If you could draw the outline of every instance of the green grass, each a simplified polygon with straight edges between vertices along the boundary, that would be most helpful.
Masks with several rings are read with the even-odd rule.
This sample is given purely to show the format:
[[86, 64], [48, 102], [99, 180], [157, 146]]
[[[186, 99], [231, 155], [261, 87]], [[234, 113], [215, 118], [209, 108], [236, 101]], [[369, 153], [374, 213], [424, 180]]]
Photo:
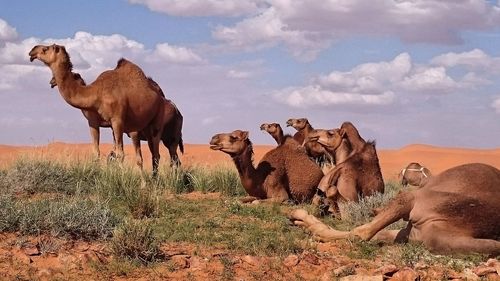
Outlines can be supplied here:
[[[62, 163], [23, 158], [7, 169], [0, 170], [0, 232], [17, 232], [21, 235], [47, 235], [51, 237], [105, 241], [115, 256], [124, 260], [109, 263], [108, 270], [119, 275], [132, 271], [136, 264], [145, 264], [164, 259], [158, 245], [165, 243], [188, 243], [232, 253], [284, 257], [290, 254], [299, 254], [314, 247], [312, 243], [303, 243], [311, 237], [300, 228], [291, 226], [283, 211], [291, 207], [273, 204], [252, 205], [240, 203], [235, 196], [246, 195], [236, 171], [233, 166], [173, 168], [162, 166], [158, 177], [153, 179], [146, 173], [142, 173], [135, 168], [117, 165], [101, 165], [91, 162]], [[347, 255], [355, 259], [371, 260], [380, 256], [389, 256], [394, 261], [402, 265], [414, 266], [418, 262], [441, 264], [458, 271], [484, 261], [485, 257], [472, 255], [455, 258], [432, 255], [423, 246], [411, 243], [399, 246], [392, 253], [374, 242], [349, 241]], [[343, 220], [327, 217], [321, 219], [333, 227], [342, 230], [348, 230], [371, 220], [373, 208], [381, 207], [397, 194], [401, 188], [397, 183], [387, 183], [385, 194], [380, 194], [354, 202], [339, 204]], [[220, 257], [224, 268], [221, 279], [230, 279], [234, 277], [233, 265], [230, 259]], [[197, 199], [190, 199], [182, 194], [193, 192], [219, 192], [221, 196], [208, 196]], [[54, 251], [59, 245], [48, 239], [42, 246], [46, 252]], [[300, 205], [312, 213], [316, 215], [318, 211], [313, 205]], [[390, 227], [402, 228], [405, 223], [399, 222]]]

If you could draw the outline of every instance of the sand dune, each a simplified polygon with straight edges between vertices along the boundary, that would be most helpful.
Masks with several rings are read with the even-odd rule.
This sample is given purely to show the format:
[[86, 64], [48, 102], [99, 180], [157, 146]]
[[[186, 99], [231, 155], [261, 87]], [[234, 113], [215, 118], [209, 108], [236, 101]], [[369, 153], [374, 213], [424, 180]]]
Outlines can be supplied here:
[[[418, 162], [427, 167], [434, 173], [438, 173], [446, 169], [460, 164], [476, 162], [485, 163], [500, 168], [500, 148], [494, 149], [476, 149], [439, 147], [419, 144], [415, 144], [398, 149], [379, 149], [378, 154], [383, 175], [385, 180], [396, 179], [400, 170], [410, 162]], [[74, 144], [55, 142], [41, 146], [18, 146], [0, 145], [0, 167], [5, 168], [21, 156], [34, 157], [40, 157], [63, 161], [70, 161], [91, 159], [92, 153], [92, 144]], [[230, 158], [223, 153], [210, 150], [208, 145], [202, 144], [185, 144], [185, 154], [181, 156], [181, 161], [187, 165], [202, 165], [213, 166], [223, 164], [231, 164]], [[265, 145], [254, 145], [255, 162], [259, 161], [265, 153], [275, 146]], [[142, 148], [144, 156], [145, 168], [150, 170], [151, 164], [151, 157], [147, 145], [143, 144]], [[125, 145], [126, 162], [132, 164], [134, 160], [134, 153], [131, 145]], [[112, 148], [112, 144], [101, 144], [101, 153], [106, 156]], [[168, 151], [162, 146], [161, 151], [163, 165], [168, 159]]]

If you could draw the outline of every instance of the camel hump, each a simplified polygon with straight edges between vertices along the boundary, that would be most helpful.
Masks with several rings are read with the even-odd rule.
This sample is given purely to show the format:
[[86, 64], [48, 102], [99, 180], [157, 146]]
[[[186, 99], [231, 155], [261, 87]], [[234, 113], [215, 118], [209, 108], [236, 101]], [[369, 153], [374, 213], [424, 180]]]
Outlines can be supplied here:
[[127, 65], [128, 64], [134, 64], [128, 60], [124, 58], [120, 58], [118, 61], [116, 66], [115, 69], [121, 68]]

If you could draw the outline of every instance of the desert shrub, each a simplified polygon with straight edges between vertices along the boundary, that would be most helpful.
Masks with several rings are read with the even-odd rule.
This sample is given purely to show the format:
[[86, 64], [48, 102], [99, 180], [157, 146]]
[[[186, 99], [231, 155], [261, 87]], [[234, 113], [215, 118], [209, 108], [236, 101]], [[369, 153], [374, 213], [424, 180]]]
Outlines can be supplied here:
[[[370, 221], [373, 217], [373, 209], [382, 207], [386, 205], [393, 198], [394, 198], [401, 188], [398, 184], [397, 184], [391, 182], [385, 185], [385, 193], [377, 193], [373, 195], [368, 197], [360, 198], [358, 202], [347, 201], [338, 203], [340, 212], [342, 219], [343, 223], [347, 223], [354, 227], [364, 224]], [[399, 224], [395, 227], [401, 228], [404, 224]]]
[[125, 220], [125, 222], [116, 228], [113, 233], [113, 237], [110, 242], [110, 246], [112, 251], [116, 256], [127, 259], [136, 260], [144, 263], [148, 263], [156, 261], [162, 258], [162, 253], [159, 247], [159, 240], [154, 234], [151, 223], [143, 220]]
[[67, 236], [73, 238], [90, 240], [95, 239], [107, 239], [111, 234], [112, 230], [119, 221], [119, 220], [111, 211], [105, 202], [78, 198], [57, 200], [49, 199], [44, 199], [31, 202], [18, 202], [16, 207], [20, 210], [18, 230], [23, 234], [37, 235], [38, 234], [48, 234], [58, 237], [63, 237]]
[[69, 194], [74, 194], [83, 190], [87, 191], [92, 186], [95, 176], [99, 171], [97, 165], [79, 164], [74, 164], [69, 168], [61, 163], [44, 160], [22, 158], [16, 162], [7, 172], [5, 176], [6, 182], [9, 186], [16, 188], [17, 191], [25, 192], [31, 194], [43, 192], [55, 192]]
[[192, 177], [191, 174], [194, 173], [194, 168], [172, 167], [167, 167], [160, 172], [160, 176], [158, 181], [158, 185], [162, 188], [176, 194], [192, 192], [194, 189], [192, 181]]
[[241, 181], [237, 172], [234, 168], [219, 166], [211, 169], [209, 174], [210, 184], [211, 191], [217, 191], [224, 195], [229, 196], [239, 196], [247, 194], [242, 185]]
[[2, 195], [0, 198], [0, 232], [9, 231], [16, 231], [18, 227], [19, 221], [19, 214], [20, 212], [16, 205], [16, 204], [12, 197], [8, 195]]

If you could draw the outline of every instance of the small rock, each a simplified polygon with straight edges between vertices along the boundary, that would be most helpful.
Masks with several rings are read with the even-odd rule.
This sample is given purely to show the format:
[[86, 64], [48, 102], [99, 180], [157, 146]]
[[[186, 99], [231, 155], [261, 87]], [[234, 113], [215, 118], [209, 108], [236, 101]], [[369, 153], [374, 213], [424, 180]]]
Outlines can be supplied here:
[[190, 264], [188, 258], [191, 256], [187, 255], [176, 255], [171, 257], [171, 261], [175, 267], [175, 268], [180, 269], [189, 268]]
[[320, 265], [320, 263], [319, 259], [315, 254], [307, 252], [305, 252], [302, 256], [302, 258], [301, 259], [311, 264], [316, 265]]
[[383, 276], [381, 275], [370, 276], [362, 275], [351, 275], [349, 276], [348, 276], [340, 278], [340, 281], [383, 281]]
[[484, 276], [490, 273], [496, 273], [497, 271], [494, 267], [483, 265], [482, 265], [473, 269], [472, 272], [477, 275], [481, 277], [482, 276]]
[[26, 255], [31, 256], [37, 256], [41, 254], [41, 253], [36, 245], [30, 244], [28, 244], [23, 247], [23, 251]]
[[356, 273], [354, 264], [350, 264], [348, 265], [340, 266], [333, 271], [334, 276], [337, 277], [351, 275], [355, 273]]
[[474, 274], [472, 270], [468, 268], [467, 268], [463, 271], [462, 278], [462, 279], [467, 280], [479, 280], [479, 277], [475, 274]]
[[242, 257], [242, 261], [253, 266], [257, 265], [258, 263], [258, 259], [256, 257], [248, 255], [246, 255]]
[[496, 259], [489, 259], [486, 263], [487, 266], [494, 267], [496, 270], [497, 274], [499, 274], [500, 276], [500, 261], [499, 261]]
[[385, 265], [375, 270], [375, 273], [379, 273], [385, 276], [391, 276], [396, 272], [398, 271], [398, 267], [395, 265], [391, 264], [389, 265]]
[[419, 276], [413, 269], [409, 268], [404, 268], [394, 274], [393, 275], [389, 280], [392, 281], [414, 281], [419, 279]]
[[202, 268], [202, 261], [199, 257], [195, 256], [189, 260], [190, 266], [189, 265], [190, 270], [194, 271], [201, 270]]
[[288, 267], [292, 267], [296, 266], [299, 262], [299, 257], [296, 255], [290, 255], [284, 259], [283, 264]]

